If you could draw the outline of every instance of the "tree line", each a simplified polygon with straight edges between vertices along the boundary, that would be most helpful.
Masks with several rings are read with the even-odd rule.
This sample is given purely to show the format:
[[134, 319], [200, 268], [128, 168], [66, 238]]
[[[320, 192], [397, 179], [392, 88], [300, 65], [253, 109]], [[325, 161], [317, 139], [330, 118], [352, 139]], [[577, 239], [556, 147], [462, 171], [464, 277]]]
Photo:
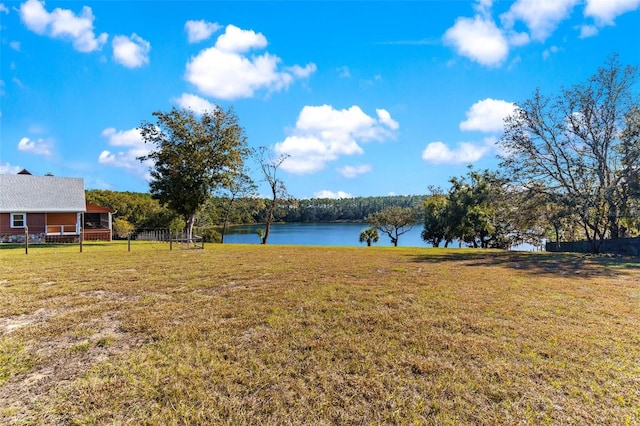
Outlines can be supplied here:
[[422, 238], [434, 244], [456, 238], [476, 246], [505, 248], [516, 242], [540, 243], [544, 239], [557, 242], [587, 240], [593, 252], [599, 252], [603, 240], [638, 236], [640, 224], [640, 108], [637, 89], [638, 67], [620, 65], [618, 56], [614, 54], [586, 81], [561, 90], [557, 95], [545, 95], [539, 87], [530, 98], [517, 105], [514, 113], [505, 119], [505, 131], [498, 143], [500, 165], [497, 171], [470, 171], [465, 177], [450, 179], [451, 186], [447, 191], [434, 187], [425, 203], [425, 223]]
[[[398, 196], [381, 196], [334, 199], [319, 198], [311, 199], [289, 200], [288, 204], [280, 206], [274, 211], [274, 221], [284, 223], [337, 222], [343, 221], [364, 222], [368, 216], [393, 206], [415, 209], [415, 222], [420, 222], [425, 195], [400, 195]], [[183, 219], [166, 205], [164, 206], [149, 193], [123, 192], [95, 189], [86, 191], [87, 201], [115, 210], [114, 219], [126, 220], [133, 226], [132, 230], [168, 228], [181, 229], [185, 226]], [[209, 197], [195, 215], [195, 232], [199, 235], [206, 234], [212, 241], [220, 239], [226, 216], [228, 225], [255, 224], [265, 223], [271, 201], [269, 198], [245, 197], [235, 199], [232, 204], [232, 209], [227, 209], [231, 199], [229, 194]]]
[[[416, 221], [424, 223], [422, 239], [435, 246], [457, 240], [479, 248], [504, 248], [523, 242], [538, 245], [544, 240], [561, 241], [588, 240], [593, 252], [598, 252], [604, 240], [638, 235], [640, 224], [640, 106], [637, 89], [638, 67], [622, 66], [614, 53], [588, 80], [549, 95], [536, 88], [531, 98], [517, 104], [515, 110], [504, 122], [504, 133], [497, 143], [499, 170], [477, 170], [471, 167], [466, 175], [449, 179], [450, 188], [430, 187], [426, 196], [348, 198], [339, 200], [320, 199], [296, 200], [289, 195], [278, 171], [288, 156], [277, 156], [268, 148], [248, 149], [244, 131], [232, 109], [226, 111], [219, 107], [197, 116], [193, 111], [173, 108], [169, 113], [155, 111], [156, 123], [143, 122], [139, 129], [144, 140], [155, 147], [139, 161], [151, 161], [150, 195], [112, 195], [112, 202], [103, 190], [90, 193], [87, 199], [118, 210], [119, 217], [132, 223], [135, 228], [167, 225], [185, 228], [189, 236], [194, 226], [223, 241], [226, 225], [237, 223], [265, 223], [260, 239], [266, 245], [272, 221], [301, 222], [364, 220], [371, 224], [371, 231], [360, 238], [368, 244], [375, 242], [378, 230], [388, 236], [394, 244]], [[271, 198], [257, 198], [254, 180], [247, 171], [250, 158], [258, 162], [259, 180], [269, 185]], [[128, 197], [132, 203], [126, 207], [122, 201]]]

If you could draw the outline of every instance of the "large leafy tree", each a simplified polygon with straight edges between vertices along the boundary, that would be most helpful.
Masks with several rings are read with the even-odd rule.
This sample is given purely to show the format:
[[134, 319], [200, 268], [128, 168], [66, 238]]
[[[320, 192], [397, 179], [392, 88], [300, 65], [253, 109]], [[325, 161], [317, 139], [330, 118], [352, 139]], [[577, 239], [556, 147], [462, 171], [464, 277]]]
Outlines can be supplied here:
[[232, 109], [224, 110], [217, 106], [212, 112], [206, 112], [199, 116], [189, 109], [173, 109], [168, 113], [157, 111], [152, 114], [157, 120], [155, 124], [143, 120], [139, 129], [144, 141], [156, 147], [149, 154], [139, 157], [140, 161], [152, 160], [150, 188], [151, 193], [162, 205], [166, 205], [182, 217], [186, 224], [187, 238], [191, 239], [193, 227], [197, 213], [214, 191], [224, 185], [233, 175], [241, 170], [248, 151], [245, 133]]
[[528, 190], [542, 191], [549, 199], [563, 204], [563, 208], [573, 211], [593, 251], [598, 251], [603, 239], [624, 236], [624, 224], [629, 215], [633, 182], [637, 181], [640, 159], [638, 144], [638, 104], [633, 90], [638, 74], [637, 67], [622, 67], [615, 54], [585, 82], [563, 90], [557, 96], [544, 96], [538, 88], [532, 98], [518, 105], [516, 112], [505, 120], [505, 133], [499, 143], [503, 152], [501, 166], [514, 183]]
[[448, 196], [448, 222], [447, 239], [456, 238], [474, 247], [489, 248], [508, 248], [511, 243], [510, 239], [513, 235], [511, 227], [508, 197], [503, 181], [496, 173], [486, 170], [482, 172], [471, 169], [466, 176], [450, 178], [451, 187]]
[[431, 188], [431, 194], [424, 200], [424, 227], [421, 233], [421, 237], [425, 242], [429, 243], [434, 247], [438, 247], [444, 240], [446, 248], [451, 241], [449, 210], [450, 206], [448, 197], [438, 188]]
[[371, 226], [389, 237], [393, 245], [397, 247], [399, 238], [403, 234], [409, 232], [417, 222], [416, 217], [416, 210], [409, 207], [390, 206], [380, 211], [368, 215], [365, 219]]

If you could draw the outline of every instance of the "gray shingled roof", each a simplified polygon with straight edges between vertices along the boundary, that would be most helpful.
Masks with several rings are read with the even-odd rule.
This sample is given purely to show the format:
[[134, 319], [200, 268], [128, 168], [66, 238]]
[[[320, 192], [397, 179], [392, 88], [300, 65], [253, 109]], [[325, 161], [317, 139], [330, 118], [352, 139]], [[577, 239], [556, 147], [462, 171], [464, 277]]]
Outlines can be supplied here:
[[18, 175], [0, 175], [0, 212], [22, 212], [26, 213], [33, 212], [82, 212], [86, 210], [84, 183], [83, 178], [68, 178], [48, 176]]

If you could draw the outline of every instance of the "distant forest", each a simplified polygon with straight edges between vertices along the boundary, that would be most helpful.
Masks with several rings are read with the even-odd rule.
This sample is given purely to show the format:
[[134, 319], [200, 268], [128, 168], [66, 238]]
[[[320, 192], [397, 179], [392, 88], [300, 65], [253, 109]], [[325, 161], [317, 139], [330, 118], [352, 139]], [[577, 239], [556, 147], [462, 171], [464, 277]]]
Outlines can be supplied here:
[[[415, 208], [417, 222], [422, 220], [426, 195], [396, 195], [392, 196], [360, 197], [337, 199], [292, 199], [279, 207], [275, 215], [275, 222], [297, 222], [301, 223], [318, 222], [364, 221], [365, 217], [391, 206], [408, 207]], [[170, 227], [172, 222], [179, 219], [168, 209], [162, 206], [149, 193], [121, 192], [106, 190], [86, 190], [86, 201], [115, 210], [114, 218], [124, 219], [131, 223], [137, 230]], [[229, 210], [228, 223], [237, 225], [263, 223], [266, 217], [269, 200], [260, 198], [242, 198], [231, 201], [230, 198], [213, 196], [209, 200], [197, 215], [196, 227], [203, 228], [222, 226], [227, 210]]]

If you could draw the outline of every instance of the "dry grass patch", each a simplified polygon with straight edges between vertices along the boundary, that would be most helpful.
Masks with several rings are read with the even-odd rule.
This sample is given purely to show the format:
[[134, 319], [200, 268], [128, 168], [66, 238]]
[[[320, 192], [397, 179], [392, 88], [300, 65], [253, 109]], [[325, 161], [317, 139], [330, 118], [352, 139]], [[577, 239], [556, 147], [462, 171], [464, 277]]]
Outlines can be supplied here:
[[87, 245], [81, 254], [74, 248], [34, 248], [27, 257], [18, 249], [0, 251], [0, 363], [0, 392], [0, 423], [108, 424], [516, 424], [639, 424], [640, 412], [640, 270], [634, 260], [603, 257], [426, 249], [209, 245], [205, 250], [168, 250], [167, 245], [136, 244], [129, 254], [123, 244]]

